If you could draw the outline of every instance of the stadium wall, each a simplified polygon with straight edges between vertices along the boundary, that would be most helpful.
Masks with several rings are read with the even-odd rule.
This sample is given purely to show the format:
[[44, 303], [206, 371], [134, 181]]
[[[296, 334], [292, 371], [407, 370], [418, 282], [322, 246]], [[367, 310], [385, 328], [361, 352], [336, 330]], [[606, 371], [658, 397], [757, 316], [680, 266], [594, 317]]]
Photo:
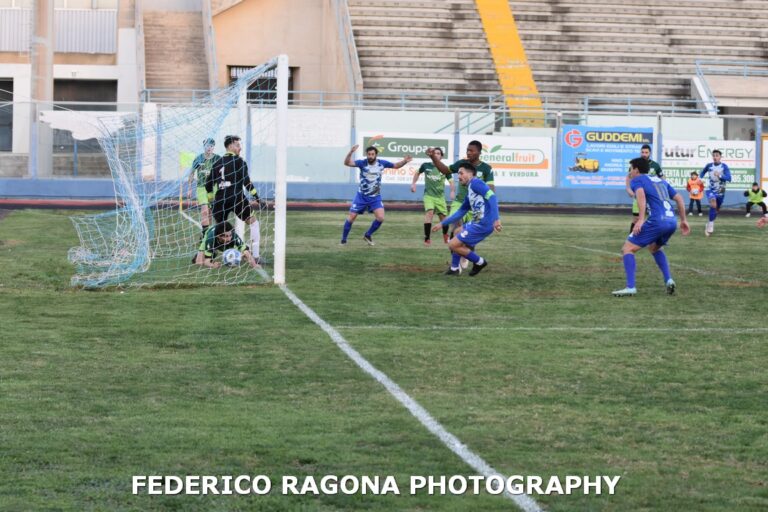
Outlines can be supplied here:
[[[417, 137], [442, 137], [450, 147], [445, 160], [452, 161], [463, 154], [467, 140], [476, 138], [488, 146], [486, 155], [496, 149], [498, 140], [517, 143], [527, 137], [551, 142], [549, 177], [534, 186], [528, 186], [507, 172], [507, 187], [498, 176], [504, 171], [497, 171], [497, 188], [500, 201], [529, 204], [545, 204], [626, 205], [628, 198], [623, 188], [567, 188], [561, 179], [568, 164], [560, 163], [558, 141], [562, 135], [556, 128], [506, 128], [493, 136], [473, 132], [481, 129], [482, 118], [488, 113], [420, 112], [293, 108], [289, 112], [288, 195], [291, 200], [328, 200], [349, 201], [356, 188], [356, 171], [341, 164], [351, 145], [368, 143], [367, 137], [413, 134]], [[74, 177], [63, 176], [52, 179], [0, 178], [0, 197], [11, 198], [70, 199], [114, 199], [114, 189], [111, 179], [99, 179], [92, 172], [90, 176]], [[698, 139], [707, 148], [709, 139], [720, 139], [714, 145], [723, 139], [723, 118], [662, 118], [661, 123], [664, 138], [669, 141]], [[274, 151], [269, 141], [260, 141], [257, 127], [247, 141], [257, 159], [250, 165], [255, 182], [263, 181], [274, 161]], [[401, 172], [388, 178], [383, 185], [384, 201], [418, 201], [421, 197], [421, 185], [415, 194], [410, 192], [411, 174]], [[583, 126], [635, 126], [654, 129], [657, 118], [646, 116], [593, 116]], [[0, 171], [9, 166], [19, 167], [18, 161], [27, 155], [11, 153], [0, 155]], [[741, 186], [731, 185], [726, 204], [742, 204]], [[179, 153], [172, 143], [159, 137], [157, 143], [162, 154]], [[160, 172], [161, 179], [175, 179], [179, 174], [181, 166], [174, 164], [174, 168]], [[260, 115], [267, 127], [272, 124], [266, 108]], [[229, 134], [234, 128], [227, 124], [222, 130]], [[756, 146], [755, 142], [740, 142], [748, 147]], [[392, 160], [399, 159], [396, 155], [386, 157]], [[637, 154], [631, 149], [629, 158]], [[664, 158], [657, 158], [664, 167]], [[214, 138], [221, 140], [223, 132]]]

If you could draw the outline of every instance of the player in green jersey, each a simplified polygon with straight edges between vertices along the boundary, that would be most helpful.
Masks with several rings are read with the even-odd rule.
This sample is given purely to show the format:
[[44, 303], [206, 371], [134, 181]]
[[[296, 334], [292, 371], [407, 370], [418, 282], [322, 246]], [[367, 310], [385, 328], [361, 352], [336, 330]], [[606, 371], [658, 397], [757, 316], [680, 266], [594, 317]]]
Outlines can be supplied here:
[[[444, 220], [448, 213], [444, 190], [446, 181], [450, 187], [450, 197], [452, 201], [455, 197], [455, 188], [452, 176], [448, 176], [439, 171], [434, 164], [424, 163], [414, 175], [412, 180], [411, 191], [416, 193], [416, 184], [423, 173], [425, 180], [425, 186], [423, 200], [425, 210], [424, 227], [424, 242], [425, 246], [431, 246], [431, 232], [433, 217], [436, 212], [440, 221]], [[449, 225], [443, 226], [443, 237], [444, 243], [448, 243], [448, 233]], [[435, 147], [434, 152], [438, 155], [437, 157], [440, 161], [443, 156], [443, 150]]]

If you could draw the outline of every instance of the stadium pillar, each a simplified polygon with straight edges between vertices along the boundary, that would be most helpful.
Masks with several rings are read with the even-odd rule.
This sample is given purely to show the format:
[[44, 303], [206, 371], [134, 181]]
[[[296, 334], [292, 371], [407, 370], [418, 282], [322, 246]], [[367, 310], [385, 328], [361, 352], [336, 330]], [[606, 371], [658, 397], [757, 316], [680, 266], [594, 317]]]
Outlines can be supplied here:
[[453, 160], [454, 162], [460, 159], [459, 154], [460, 156], [461, 148], [459, 147], [460, 143], [460, 113], [458, 109], [456, 109], [454, 117], [454, 149]]
[[[356, 114], [357, 110], [353, 107], [350, 112], [351, 117], [350, 132], [350, 139], [351, 137], [350, 145], [353, 146], [357, 144], [357, 135], [356, 118]], [[355, 174], [348, 171], [349, 181], [351, 183], [355, 183]], [[361, 149], [364, 151], [364, 148]]]
[[32, 104], [30, 110], [30, 143], [28, 163], [29, 177], [47, 177], [52, 175], [52, 157], [53, 145], [51, 128], [40, 120], [40, 112], [52, 109], [53, 93], [53, 75], [54, 31], [53, 27], [54, 9], [54, 0], [34, 0], [32, 12], [33, 18], [33, 30], [30, 48], [31, 76], [31, 94]]
[[653, 159], [661, 166], [663, 166], [662, 157], [662, 147], [663, 143], [662, 132], [662, 114], [659, 110], [657, 113], [656, 128], [656, 139], [653, 143], [654, 149]]
[[762, 169], [766, 167], [763, 162], [766, 156], [764, 152], [762, 151], [764, 146], [763, 127], [763, 118], [759, 117], [755, 117], [755, 141], [756, 151], [755, 153], [756, 157], [755, 161], [756, 165], [755, 172], [755, 181], [762, 186], [762, 179], [768, 179], [768, 176], [763, 175]]
[[562, 139], [562, 112], [558, 111], [556, 115], [556, 134], [554, 150], [555, 155], [554, 170], [552, 174], [553, 178], [553, 183], [551, 184], [555, 187], [559, 186], [561, 163], [561, 157], [560, 142]]

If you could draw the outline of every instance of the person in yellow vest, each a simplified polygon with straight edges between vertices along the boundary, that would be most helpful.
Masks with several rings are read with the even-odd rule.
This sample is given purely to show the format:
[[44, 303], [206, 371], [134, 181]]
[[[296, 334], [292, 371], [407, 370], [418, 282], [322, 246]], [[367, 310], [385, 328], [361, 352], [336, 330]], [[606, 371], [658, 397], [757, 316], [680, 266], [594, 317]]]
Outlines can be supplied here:
[[750, 211], [753, 206], [760, 206], [764, 217], [768, 213], [768, 209], [763, 199], [768, 196], [768, 195], [765, 191], [761, 189], [758, 183], [754, 182], [752, 185], [751, 189], [744, 192], [744, 196], [747, 197], [746, 210], [746, 217], [750, 217]]
[[694, 203], [696, 204], [698, 216], [702, 216], [701, 201], [704, 194], [704, 184], [695, 170], [687, 181], [686, 189], [689, 193], [689, 198], [690, 198], [688, 210], [688, 215], [693, 216], [693, 211]]

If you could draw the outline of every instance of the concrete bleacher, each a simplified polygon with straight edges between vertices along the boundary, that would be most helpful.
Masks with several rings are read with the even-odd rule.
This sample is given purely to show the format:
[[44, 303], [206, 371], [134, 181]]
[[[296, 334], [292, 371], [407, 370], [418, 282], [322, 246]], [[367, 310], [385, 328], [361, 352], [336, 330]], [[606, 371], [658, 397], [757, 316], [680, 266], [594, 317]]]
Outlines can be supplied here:
[[385, 92], [411, 93], [438, 101], [446, 95], [477, 95], [465, 101], [483, 103], [482, 97], [499, 95], [501, 91], [482, 25], [473, 0], [391, 0], [372, 2], [365, 0], [349, 0], [350, 15], [363, 78], [364, 91], [385, 99]]
[[578, 109], [583, 95], [675, 100], [690, 100], [690, 79], [694, 74], [696, 59], [761, 60], [768, 62], [768, 12], [763, 1], [751, 0], [677, 0], [673, 3], [666, 0], [593, 0], [575, 1], [509, 0], [540, 94], [551, 97], [549, 104], [558, 108]]
[[[159, 89], [174, 90], [180, 102], [188, 100], [190, 93], [183, 90], [209, 90], [208, 73], [203, 34], [203, 18], [201, 12], [180, 12], [144, 11], [144, 21], [146, 88], [155, 90]], [[174, 98], [165, 98], [168, 102]]]

